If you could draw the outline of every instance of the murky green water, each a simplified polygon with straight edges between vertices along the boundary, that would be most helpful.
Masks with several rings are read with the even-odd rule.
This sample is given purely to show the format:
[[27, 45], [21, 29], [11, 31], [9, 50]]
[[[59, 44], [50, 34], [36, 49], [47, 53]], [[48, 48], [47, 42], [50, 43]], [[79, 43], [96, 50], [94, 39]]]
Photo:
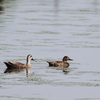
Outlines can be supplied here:
[[[0, 24], [0, 99], [5, 100], [68, 100], [100, 100], [100, 41], [100, 0], [27, 0], [8, 0], [0, 9]], [[35, 61], [31, 61], [32, 67], [30, 70], [30, 73], [27, 78], [25, 69], [13, 71], [10, 73], [4, 73], [6, 67], [3, 62], [6, 61], [16, 61], [26, 63], [26, 56], [31, 53]], [[68, 74], [64, 73], [61, 69], [55, 68], [50, 68], [46, 62], [47, 61], [57, 60], [61, 60], [64, 55], [66, 55], [73, 59], [73, 61], [70, 61], [70, 66], [68, 69]]]

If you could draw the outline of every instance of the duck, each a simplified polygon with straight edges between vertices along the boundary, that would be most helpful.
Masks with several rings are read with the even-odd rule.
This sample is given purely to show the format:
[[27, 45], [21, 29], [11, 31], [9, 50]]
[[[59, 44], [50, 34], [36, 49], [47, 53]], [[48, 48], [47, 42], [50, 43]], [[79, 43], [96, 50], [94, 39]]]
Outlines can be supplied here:
[[68, 68], [69, 66], [69, 62], [68, 64], [67, 60], [73, 61], [73, 59], [71, 59], [67, 56], [64, 56], [62, 60], [63, 61], [53, 61], [51, 62], [47, 61], [47, 62], [49, 65], [49, 67], [53, 67], [51, 66], [56, 67]]
[[14, 62], [8, 61], [10, 62], [4, 62], [4, 63], [7, 67], [8, 68], [30, 68], [31, 67], [30, 60], [33, 60], [34, 62], [34, 60], [31, 54], [29, 54], [28, 56], [27, 54], [26, 63], [27, 64], [25, 64], [18, 62]]

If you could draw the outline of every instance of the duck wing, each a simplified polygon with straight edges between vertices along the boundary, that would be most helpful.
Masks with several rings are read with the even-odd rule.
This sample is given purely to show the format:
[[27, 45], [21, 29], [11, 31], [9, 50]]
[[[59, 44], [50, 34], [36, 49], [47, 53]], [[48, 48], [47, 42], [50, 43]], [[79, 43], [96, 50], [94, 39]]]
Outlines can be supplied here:
[[49, 64], [49, 66], [54, 66], [55, 67], [60, 66], [58, 65], [63, 62], [59, 61], [49, 62], [47, 61]]
[[25, 68], [27, 66], [19, 62], [4, 62], [8, 68]]

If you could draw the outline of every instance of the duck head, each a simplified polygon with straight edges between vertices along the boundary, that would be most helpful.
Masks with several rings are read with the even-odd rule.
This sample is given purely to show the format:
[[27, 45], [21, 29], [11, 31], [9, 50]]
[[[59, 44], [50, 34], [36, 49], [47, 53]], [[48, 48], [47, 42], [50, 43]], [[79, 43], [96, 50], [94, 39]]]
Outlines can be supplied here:
[[33, 60], [34, 62], [34, 60], [31, 54], [30, 53], [27, 57], [28, 62], [29, 60]]
[[69, 60], [72, 61], [74, 60], [72, 58], [71, 60], [68, 56], [64, 56], [62, 60], [65, 61]]

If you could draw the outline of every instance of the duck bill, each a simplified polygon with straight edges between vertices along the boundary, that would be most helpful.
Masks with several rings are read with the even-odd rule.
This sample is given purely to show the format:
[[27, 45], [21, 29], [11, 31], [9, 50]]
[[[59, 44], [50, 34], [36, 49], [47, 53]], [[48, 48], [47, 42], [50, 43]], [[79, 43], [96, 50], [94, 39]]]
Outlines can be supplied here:
[[35, 61], [34, 60], [33, 57], [31, 60]]
[[73, 59], [69, 59], [67, 60], [73, 61]]

